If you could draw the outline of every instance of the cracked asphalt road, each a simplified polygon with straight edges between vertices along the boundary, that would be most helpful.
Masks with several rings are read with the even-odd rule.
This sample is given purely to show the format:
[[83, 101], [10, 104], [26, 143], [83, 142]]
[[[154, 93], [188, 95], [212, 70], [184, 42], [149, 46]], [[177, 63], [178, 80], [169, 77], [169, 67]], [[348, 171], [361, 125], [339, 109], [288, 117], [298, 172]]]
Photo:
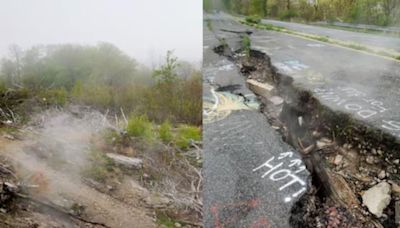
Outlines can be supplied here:
[[283, 27], [294, 31], [306, 33], [321, 36], [326, 36], [333, 39], [347, 41], [364, 45], [369, 46], [391, 49], [396, 51], [400, 51], [400, 38], [392, 37], [385, 37], [385, 36], [366, 33], [355, 32], [343, 30], [312, 25], [279, 21], [275, 20], [263, 19], [261, 23], [271, 24], [277, 26]]
[[[279, 73], [290, 76], [294, 79], [293, 85], [300, 90], [309, 91], [324, 105], [335, 111], [349, 115], [366, 126], [377, 129], [394, 137], [400, 142], [400, 117], [398, 113], [400, 109], [400, 89], [400, 62], [382, 57], [317, 41], [305, 39], [278, 32], [265, 30], [259, 30], [240, 24], [227, 14], [221, 13], [213, 16], [213, 24], [214, 30], [223, 35], [226, 34], [220, 30], [228, 28], [231, 30], [242, 31], [250, 30], [254, 32], [250, 35], [252, 49], [260, 51], [270, 56], [272, 65], [276, 67]], [[332, 29], [316, 27], [320, 30], [330, 31]], [[369, 34], [358, 33], [362, 36], [368, 36]], [[237, 44], [233, 37], [231, 42]]]
[[[205, 104], [203, 137], [204, 147], [204, 190], [203, 194], [204, 212], [204, 227], [289, 227], [290, 211], [297, 199], [306, 191], [310, 181], [310, 176], [302, 162], [299, 154], [282, 141], [281, 137], [268, 123], [264, 115], [259, 112], [256, 101], [252, 101], [252, 105], [244, 104], [243, 97], [235, 95], [239, 92], [248, 97], [252, 95], [245, 85], [245, 79], [240, 75], [236, 66], [226, 58], [215, 53], [212, 49], [220, 44], [217, 38], [223, 36], [229, 45], [237, 45], [238, 37], [227, 32], [219, 34], [214, 34], [204, 25], [204, 61], [203, 65], [204, 95]], [[220, 92], [221, 88], [231, 88], [226, 91]], [[223, 105], [222, 100], [228, 100]]]

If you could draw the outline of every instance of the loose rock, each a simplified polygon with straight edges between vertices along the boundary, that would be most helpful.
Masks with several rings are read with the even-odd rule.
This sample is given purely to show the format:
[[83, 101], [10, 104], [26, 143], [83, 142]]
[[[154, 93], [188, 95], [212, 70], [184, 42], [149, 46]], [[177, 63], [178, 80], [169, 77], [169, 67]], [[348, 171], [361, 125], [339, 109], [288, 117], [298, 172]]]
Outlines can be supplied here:
[[380, 179], [384, 179], [386, 176], [386, 172], [383, 170], [382, 169], [378, 175], [379, 180]]
[[366, 158], [366, 162], [369, 164], [374, 164], [375, 160], [376, 159], [372, 156], [367, 156]]
[[384, 209], [389, 205], [391, 199], [390, 195], [391, 191], [391, 186], [386, 182], [382, 182], [377, 185], [374, 186], [366, 191], [362, 196], [363, 204], [367, 206], [370, 212], [378, 217], [381, 217]]
[[340, 165], [341, 164], [343, 160], [343, 156], [339, 154], [335, 156], [334, 163], [336, 165]]

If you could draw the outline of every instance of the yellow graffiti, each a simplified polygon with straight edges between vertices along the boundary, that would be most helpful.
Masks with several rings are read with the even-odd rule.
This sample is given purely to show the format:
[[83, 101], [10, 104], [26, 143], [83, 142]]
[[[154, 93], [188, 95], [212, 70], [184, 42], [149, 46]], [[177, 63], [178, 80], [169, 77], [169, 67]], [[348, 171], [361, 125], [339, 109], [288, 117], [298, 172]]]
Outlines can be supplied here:
[[205, 100], [203, 102], [203, 120], [205, 124], [210, 123], [218, 121], [223, 119], [230, 115], [232, 111], [239, 110], [258, 109], [258, 102], [248, 102], [246, 105], [243, 97], [226, 92], [218, 92], [211, 90], [213, 97], [213, 102]]

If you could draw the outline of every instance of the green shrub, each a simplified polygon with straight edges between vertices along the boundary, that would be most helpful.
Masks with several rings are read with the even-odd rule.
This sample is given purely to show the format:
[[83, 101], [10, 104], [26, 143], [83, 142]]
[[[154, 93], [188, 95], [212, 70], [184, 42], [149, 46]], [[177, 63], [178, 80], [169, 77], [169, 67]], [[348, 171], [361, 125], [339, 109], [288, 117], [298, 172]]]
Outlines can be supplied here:
[[253, 15], [251, 16], [247, 16], [245, 19], [246, 22], [253, 24], [257, 24], [261, 22], [261, 18], [257, 15]]
[[160, 138], [164, 143], [168, 143], [172, 141], [173, 137], [173, 135], [171, 131], [172, 127], [169, 121], [165, 121], [160, 127], [159, 130], [159, 134]]
[[175, 142], [178, 147], [182, 149], [187, 149], [190, 145], [190, 141], [192, 140], [197, 141], [201, 140], [201, 132], [200, 128], [193, 126], [185, 125], [181, 125], [178, 127], [178, 131], [176, 137]]
[[146, 139], [150, 139], [152, 136], [152, 129], [153, 125], [145, 115], [140, 115], [142, 116], [134, 116], [130, 117], [128, 121], [128, 125], [126, 130], [129, 135], [131, 136], [138, 137]]
[[63, 88], [56, 88], [58, 89], [54, 89], [44, 90], [39, 93], [39, 97], [41, 98], [41, 101], [48, 105], [58, 105], [62, 106], [66, 104], [68, 96], [68, 92]]
[[286, 10], [280, 13], [279, 18], [281, 20], [289, 20], [294, 17], [298, 16], [298, 15], [295, 10], [291, 9], [287, 10]]
[[0, 94], [5, 92], [7, 88], [6, 89], [6, 85], [5, 81], [4, 81], [0, 79]]

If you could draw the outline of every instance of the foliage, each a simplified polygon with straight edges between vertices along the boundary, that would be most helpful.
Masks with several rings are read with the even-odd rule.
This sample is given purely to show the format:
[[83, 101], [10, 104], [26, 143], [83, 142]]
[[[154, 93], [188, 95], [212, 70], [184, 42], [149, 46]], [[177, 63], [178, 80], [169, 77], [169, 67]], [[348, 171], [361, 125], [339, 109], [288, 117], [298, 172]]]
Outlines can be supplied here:
[[167, 143], [171, 142], [173, 138], [172, 129], [171, 123], [168, 121], [164, 121], [164, 123], [160, 126], [159, 131], [159, 136], [161, 140], [165, 143]]
[[315, 1], [299, 0], [219, 0], [229, 12], [245, 15], [259, 15], [262, 17], [269, 17], [278, 18], [282, 20], [288, 20], [294, 18], [306, 21], [337, 21], [355, 23], [381, 25], [381, 26], [396, 25], [400, 24], [400, 1], [396, 0], [321, 0]]
[[261, 18], [260, 17], [256, 15], [251, 15], [253, 16], [248, 16], [245, 18], [246, 22], [251, 23], [257, 24], [261, 22]]
[[[154, 72], [158, 80], [157, 83], [144, 92], [143, 99], [144, 108], [147, 112], [149, 117], [157, 122], [163, 122], [166, 118], [174, 122], [181, 122], [199, 125], [201, 124], [202, 102], [202, 94], [201, 73], [197, 70], [191, 70], [190, 75], [187, 79], [178, 78], [176, 71], [177, 68], [175, 58], [167, 55], [166, 63]], [[143, 111], [140, 108], [139, 111]]]
[[193, 126], [185, 125], [181, 125], [178, 127], [178, 131], [175, 140], [176, 145], [180, 148], [183, 149], [187, 149], [190, 145], [190, 140], [199, 141], [201, 140], [201, 132], [200, 128]]
[[158, 69], [156, 69], [153, 73], [153, 77], [157, 78], [158, 83], [174, 83], [178, 77], [176, 70], [179, 65], [177, 61], [177, 58], [173, 56], [173, 52], [169, 50], [168, 52], [167, 50], [166, 60], [164, 64]]
[[250, 57], [251, 41], [248, 35], [245, 35], [242, 40], [242, 47], [247, 58]]
[[143, 115], [138, 116], [134, 115], [129, 118], [128, 123], [126, 130], [129, 136], [138, 137], [145, 139], [151, 139], [153, 134], [153, 125], [149, 120], [147, 116]]
[[168, 118], [173, 123], [201, 124], [202, 93], [201, 76], [200, 72], [191, 65], [179, 62], [172, 52], [168, 50], [164, 65], [152, 71], [143, 66], [138, 65], [135, 60], [126, 55], [116, 47], [107, 43], [101, 43], [95, 46], [71, 45], [73, 44], [39, 46], [23, 51], [16, 46], [11, 46], [9, 58], [5, 58], [1, 61], [0, 82], [0, 92], [9, 89], [16, 91], [28, 91], [30, 97], [38, 100], [40, 105], [48, 106], [53, 105], [62, 106], [71, 102], [91, 106], [104, 111], [108, 110], [115, 113], [120, 113], [121, 107], [127, 115], [134, 113], [148, 116], [150, 120], [161, 123]]
[[5, 81], [0, 79], [0, 94], [4, 93], [7, 89]]
[[178, 222], [178, 221], [166, 215], [165, 213], [157, 211], [157, 223], [160, 227], [169, 228], [173, 228], [178, 227], [174, 225]]
[[279, 19], [282, 20], [290, 20], [292, 18], [296, 17], [298, 15], [296, 11], [292, 9], [287, 9], [289, 10], [285, 10], [279, 13]]
[[211, 11], [213, 7], [212, 2], [212, 0], [203, 0], [203, 10], [207, 12], [210, 12]]
[[54, 105], [63, 106], [66, 104], [67, 100], [68, 93], [67, 92], [64, 88], [61, 88], [57, 89], [53, 89], [43, 90], [39, 92], [39, 97], [44, 104], [47, 105]]

